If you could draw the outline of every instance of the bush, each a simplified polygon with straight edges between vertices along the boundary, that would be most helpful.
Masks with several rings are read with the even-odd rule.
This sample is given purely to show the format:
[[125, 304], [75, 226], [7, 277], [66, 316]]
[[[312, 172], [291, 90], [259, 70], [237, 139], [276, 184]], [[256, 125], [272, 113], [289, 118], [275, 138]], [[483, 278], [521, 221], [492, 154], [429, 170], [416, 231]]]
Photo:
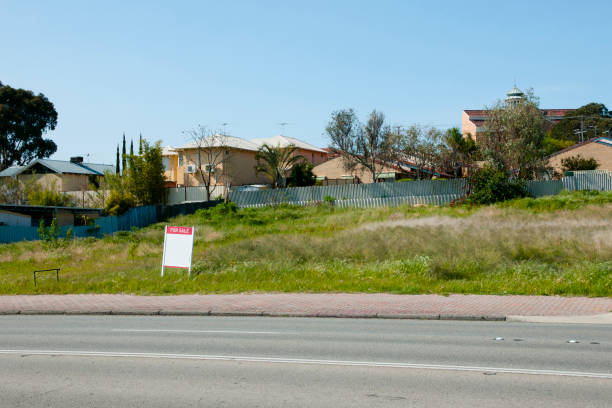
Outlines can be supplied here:
[[600, 166], [596, 159], [592, 158], [585, 158], [580, 155], [571, 156], [561, 160], [562, 165], [564, 170], [567, 171], [593, 170], [595, 170]]
[[291, 173], [287, 181], [289, 187], [294, 187], [313, 186], [316, 181], [316, 176], [312, 173], [313, 165], [309, 162], [305, 161], [294, 164], [291, 170]]
[[136, 205], [136, 200], [131, 194], [124, 191], [115, 190], [111, 190], [109, 197], [104, 208], [104, 215], [112, 215], [116, 216], [124, 213]]
[[472, 175], [468, 180], [470, 188], [470, 193], [466, 199], [469, 204], [490, 204], [517, 198], [521, 198], [530, 196], [526, 189], [525, 181], [521, 179], [509, 179], [504, 172], [489, 167], [485, 167]]
[[74, 201], [72, 197], [67, 194], [56, 191], [52, 188], [53, 189], [45, 189], [41, 187], [37, 184], [38, 188], [34, 188], [28, 195], [28, 204], [32, 205], [47, 206], [58, 206], [62, 207], [74, 206]]

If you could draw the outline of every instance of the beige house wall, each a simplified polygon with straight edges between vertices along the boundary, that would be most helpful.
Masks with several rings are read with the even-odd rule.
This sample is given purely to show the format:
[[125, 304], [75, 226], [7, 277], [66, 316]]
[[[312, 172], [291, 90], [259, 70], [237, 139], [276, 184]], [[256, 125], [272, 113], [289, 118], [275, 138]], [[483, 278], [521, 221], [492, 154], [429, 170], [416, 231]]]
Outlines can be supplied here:
[[600, 143], [592, 142], [567, 151], [553, 156], [549, 160], [550, 167], [553, 167], [554, 171], [563, 174], [562, 164], [561, 161], [569, 157], [579, 155], [586, 159], [591, 158], [596, 159], [599, 164], [598, 170], [607, 170], [612, 171], [612, 147]]
[[462, 113], [462, 134], [465, 138], [469, 134], [470, 134], [475, 137], [477, 132], [477, 127], [474, 122], [470, 121], [469, 116], [464, 110]]
[[[254, 151], [235, 149], [230, 149], [229, 157], [226, 162], [218, 165], [215, 170], [215, 174], [212, 179], [212, 184], [221, 185], [225, 184], [225, 176], [227, 173], [231, 186], [236, 186], [248, 184], [265, 184], [270, 182], [264, 174], [255, 175], [255, 168], [256, 163]], [[182, 165], [178, 166], [177, 177], [177, 184], [183, 186], [199, 186], [204, 185], [199, 172], [191, 173], [186, 172], [188, 165], [193, 165], [197, 167], [198, 157], [196, 149], [181, 150], [179, 153], [182, 157]], [[206, 163], [206, 155], [202, 152], [202, 164], [203, 170]]]
[[[372, 183], [373, 179], [370, 170], [359, 164], [354, 170], [349, 171], [344, 168], [346, 161], [343, 157], [338, 157], [327, 161], [313, 168], [313, 174], [318, 177], [325, 177], [329, 179], [340, 179], [344, 176], [357, 176], [361, 182], [365, 184]], [[398, 173], [397, 169], [389, 166], [382, 166], [378, 172], [389, 172]]]
[[62, 180], [61, 175], [56, 174], [52, 173], [46, 174], [21, 174], [17, 176], [17, 179], [24, 184], [29, 183], [34, 178], [41, 187], [46, 190], [50, 190], [52, 189], [59, 192], [63, 191]]
[[177, 183], [178, 175], [178, 155], [170, 155], [166, 156], [162, 156], [168, 160], [168, 166], [164, 173], [165, 179], [170, 182], [174, 182]]
[[301, 149], [296, 150], [296, 154], [302, 155], [306, 160], [316, 166], [328, 160], [328, 153], [324, 153], [310, 150]]

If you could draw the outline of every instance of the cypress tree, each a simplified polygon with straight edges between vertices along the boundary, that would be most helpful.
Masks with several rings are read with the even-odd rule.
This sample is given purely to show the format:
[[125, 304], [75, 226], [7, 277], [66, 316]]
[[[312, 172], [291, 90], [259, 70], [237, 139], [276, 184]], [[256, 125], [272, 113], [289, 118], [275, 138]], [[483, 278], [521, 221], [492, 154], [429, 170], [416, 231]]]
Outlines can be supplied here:
[[126, 174], [126, 146], [125, 133], [123, 133], [122, 155], [122, 174]]
[[143, 153], [143, 142], [142, 135], [140, 132], [139, 139], [139, 155], [142, 155]]
[[130, 149], [130, 156], [133, 156], [134, 155], [133, 140], [131, 140]]
[[117, 145], [116, 154], [116, 174], [119, 174], [120, 172], [120, 160], [119, 145]]

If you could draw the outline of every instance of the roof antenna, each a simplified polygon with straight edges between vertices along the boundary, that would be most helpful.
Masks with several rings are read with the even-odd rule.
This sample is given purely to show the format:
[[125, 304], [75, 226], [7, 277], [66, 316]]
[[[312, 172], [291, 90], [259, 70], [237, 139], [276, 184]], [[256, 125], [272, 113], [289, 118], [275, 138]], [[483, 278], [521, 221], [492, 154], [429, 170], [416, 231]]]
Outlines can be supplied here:
[[230, 124], [231, 123], [226, 122], [222, 122], [224, 123], [221, 123], [221, 125], [223, 128], [223, 136], [227, 136], [226, 130], [226, 126]]
[[281, 126], [281, 134], [279, 135], [284, 136], [285, 130], [285, 126], [289, 124], [288, 122], [282, 122], [277, 124]]

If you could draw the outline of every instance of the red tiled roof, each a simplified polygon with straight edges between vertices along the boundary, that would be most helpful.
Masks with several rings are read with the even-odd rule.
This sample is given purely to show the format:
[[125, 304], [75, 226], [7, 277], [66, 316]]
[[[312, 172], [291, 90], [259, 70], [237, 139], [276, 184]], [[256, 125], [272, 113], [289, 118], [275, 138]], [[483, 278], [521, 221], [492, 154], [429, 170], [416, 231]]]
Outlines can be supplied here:
[[[563, 116], [568, 112], [575, 111], [575, 109], [540, 109], [544, 114], [546, 116]], [[470, 116], [486, 116], [489, 111], [487, 110], [464, 110], [464, 112]]]
[[545, 116], [563, 116], [568, 112], [575, 111], [575, 109], [542, 109], [540, 110], [544, 112]]

